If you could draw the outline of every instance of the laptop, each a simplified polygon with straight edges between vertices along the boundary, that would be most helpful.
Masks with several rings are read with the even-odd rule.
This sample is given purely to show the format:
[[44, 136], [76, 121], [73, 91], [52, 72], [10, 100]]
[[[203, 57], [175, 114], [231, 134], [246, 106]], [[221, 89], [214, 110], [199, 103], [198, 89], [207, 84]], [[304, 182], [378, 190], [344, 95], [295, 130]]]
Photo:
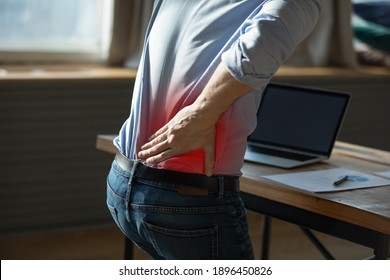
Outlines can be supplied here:
[[270, 83], [265, 90], [257, 114], [257, 126], [253, 133], [248, 137], [247, 147], [244, 159], [247, 161], [275, 166], [283, 168], [291, 168], [322, 161], [329, 158], [348, 107], [350, 97], [350, 93], [304, 87]]

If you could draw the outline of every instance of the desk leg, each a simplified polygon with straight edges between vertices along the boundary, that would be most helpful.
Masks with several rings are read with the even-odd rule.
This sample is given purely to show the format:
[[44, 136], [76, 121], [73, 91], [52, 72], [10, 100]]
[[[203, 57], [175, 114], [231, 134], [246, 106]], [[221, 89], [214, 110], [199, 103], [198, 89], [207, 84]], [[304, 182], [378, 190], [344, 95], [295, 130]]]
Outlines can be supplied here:
[[386, 259], [390, 257], [390, 236], [373, 230], [315, 213], [257, 196], [242, 192], [241, 197], [245, 204], [246, 208], [257, 212], [263, 214], [266, 219], [263, 223], [263, 247], [263, 251], [262, 258], [268, 258], [269, 230], [270, 226], [267, 221], [271, 217], [277, 218], [309, 229], [314, 230], [336, 237], [344, 239], [357, 244], [371, 248], [374, 250], [374, 257], [377, 259]]
[[[269, 259], [269, 251], [270, 237], [271, 223], [271, 219], [268, 215], [264, 215], [262, 226], [262, 246], [261, 255], [260, 259], [265, 260]], [[315, 246], [321, 253], [325, 258], [329, 260], [333, 260], [335, 259], [330, 253], [314, 235], [311, 231], [303, 227], [300, 227], [303, 232], [306, 236]], [[377, 252], [382, 255], [383, 255], [383, 252]]]
[[270, 235], [271, 219], [269, 216], [265, 215], [264, 214], [262, 225], [262, 247], [260, 259], [265, 260], [267, 260], [269, 256], [269, 249]]
[[383, 236], [378, 237], [375, 248], [374, 249], [374, 253], [375, 259], [380, 259], [384, 260], [389, 258], [390, 256], [390, 236], [386, 235], [381, 235]]
[[125, 242], [124, 255], [124, 259], [127, 260], [132, 260], [133, 258], [133, 242], [125, 236]]
[[320, 252], [327, 260], [333, 260], [335, 259], [331, 254], [325, 247], [310, 230], [304, 227], [300, 226], [301, 229], [306, 236]]

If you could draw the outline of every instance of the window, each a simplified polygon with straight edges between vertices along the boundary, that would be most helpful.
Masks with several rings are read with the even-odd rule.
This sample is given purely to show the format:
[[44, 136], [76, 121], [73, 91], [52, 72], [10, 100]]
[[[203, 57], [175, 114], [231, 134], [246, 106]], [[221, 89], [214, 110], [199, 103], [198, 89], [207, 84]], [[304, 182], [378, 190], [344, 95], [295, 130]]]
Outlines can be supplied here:
[[9, 62], [85, 61], [102, 61], [107, 53], [110, 37], [112, 14], [112, 0], [0, 0], [0, 61]]

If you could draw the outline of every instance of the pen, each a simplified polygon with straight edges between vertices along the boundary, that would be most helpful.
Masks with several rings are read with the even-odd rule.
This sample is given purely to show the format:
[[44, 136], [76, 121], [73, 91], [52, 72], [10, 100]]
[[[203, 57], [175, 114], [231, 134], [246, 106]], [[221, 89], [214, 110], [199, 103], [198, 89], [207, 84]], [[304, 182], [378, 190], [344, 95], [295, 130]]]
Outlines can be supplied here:
[[334, 187], [335, 186], [338, 186], [344, 182], [348, 180], [348, 175], [346, 175], [342, 177], [336, 181], [333, 182]]

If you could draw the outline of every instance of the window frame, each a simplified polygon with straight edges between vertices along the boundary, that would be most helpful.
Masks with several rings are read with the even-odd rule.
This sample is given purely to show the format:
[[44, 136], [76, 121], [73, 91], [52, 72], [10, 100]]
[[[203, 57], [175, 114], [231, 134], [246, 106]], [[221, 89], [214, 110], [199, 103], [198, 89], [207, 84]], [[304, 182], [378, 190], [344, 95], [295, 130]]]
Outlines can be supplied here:
[[114, 0], [96, 0], [100, 3], [101, 15], [99, 22], [101, 34], [100, 33], [101, 42], [99, 45], [93, 46], [88, 51], [86, 47], [82, 48], [70, 48], [63, 50], [55, 50], [55, 48], [48, 50], [43, 49], [41, 50], [35, 47], [28, 49], [24, 48], [24, 46], [13, 48], [15, 49], [8, 48], [0, 49], [0, 64], [44, 64], [61, 63], [65, 64], [70, 63], [102, 63], [108, 58], [109, 49], [112, 33]]

